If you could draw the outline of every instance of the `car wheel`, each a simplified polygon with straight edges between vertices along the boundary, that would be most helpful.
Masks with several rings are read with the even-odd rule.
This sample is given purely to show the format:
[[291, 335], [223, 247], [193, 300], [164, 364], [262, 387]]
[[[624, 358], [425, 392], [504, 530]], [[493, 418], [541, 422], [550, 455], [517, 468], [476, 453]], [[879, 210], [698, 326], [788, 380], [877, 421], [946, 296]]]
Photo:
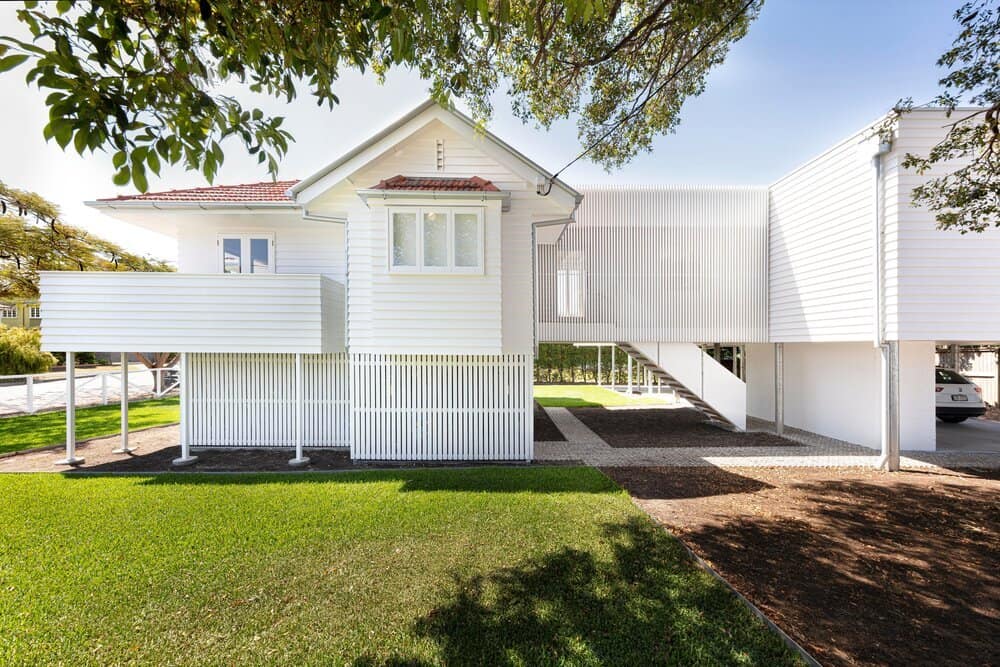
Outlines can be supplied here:
[[943, 422], [948, 423], [959, 423], [963, 422], [968, 418], [965, 416], [942, 416], [938, 418]]

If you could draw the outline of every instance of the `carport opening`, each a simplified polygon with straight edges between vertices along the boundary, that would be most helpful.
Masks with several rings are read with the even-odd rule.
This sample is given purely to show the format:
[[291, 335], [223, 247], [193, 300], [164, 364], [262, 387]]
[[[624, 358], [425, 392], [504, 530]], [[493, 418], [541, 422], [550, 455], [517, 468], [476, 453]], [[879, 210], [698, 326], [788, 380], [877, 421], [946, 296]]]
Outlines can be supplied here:
[[1000, 388], [1000, 344], [990, 343], [965, 344], [939, 343], [936, 348], [935, 390], [936, 451], [981, 452], [1000, 453], [1000, 410], [998, 392]]

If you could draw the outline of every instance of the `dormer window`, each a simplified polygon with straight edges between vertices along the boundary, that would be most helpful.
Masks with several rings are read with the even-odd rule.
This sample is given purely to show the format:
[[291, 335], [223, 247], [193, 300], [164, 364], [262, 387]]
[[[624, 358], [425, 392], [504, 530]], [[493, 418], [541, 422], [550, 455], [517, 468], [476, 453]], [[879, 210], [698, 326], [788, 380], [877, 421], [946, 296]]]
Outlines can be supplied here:
[[394, 207], [389, 210], [389, 270], [396, 273], [437, 273], [482, 274], [484, 267], [484, 244], [483, 209], [471, 207]]

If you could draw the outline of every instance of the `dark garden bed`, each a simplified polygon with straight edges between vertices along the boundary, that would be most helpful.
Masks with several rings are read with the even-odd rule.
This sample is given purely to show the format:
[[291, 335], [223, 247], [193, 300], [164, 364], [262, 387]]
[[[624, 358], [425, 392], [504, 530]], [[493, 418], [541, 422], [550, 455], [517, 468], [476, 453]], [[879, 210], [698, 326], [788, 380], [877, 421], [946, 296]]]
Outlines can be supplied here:
[[825, 665], [1000, 665], [1000, 471], [930, 471], [890, 473], [861, 469], [748, 468], [730, 469], [703, 468], [612, 468], [604, 471], [629, 490], [639, 505], [681, 539]]

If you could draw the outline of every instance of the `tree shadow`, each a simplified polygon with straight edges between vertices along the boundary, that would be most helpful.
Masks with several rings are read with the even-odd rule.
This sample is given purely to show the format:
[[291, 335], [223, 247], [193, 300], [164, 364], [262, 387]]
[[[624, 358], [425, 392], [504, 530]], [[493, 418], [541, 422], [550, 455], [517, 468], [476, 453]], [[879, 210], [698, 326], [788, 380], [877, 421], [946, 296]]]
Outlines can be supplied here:
[[[446, 601], [415, 622], [412, 632], [418, 637], [432, 641], [443, 664], [454, 665], [606, 664], [610, 665], [689, 664], [794, 664], [794, 657], [778, 637], [768, 631], [731, 592], [694, 565], [680, 544], [645, 518], [635, 517], [625, 522], [604, 526], [604, 537], [611, 550], [607, 557], [569, 547], [530, 558], [521, 564], [482, 575], [454, 575]], [[355, 661], [355, 666], [422, 664], [418, 660], [399, 655], [385, 658], [368, 654]]]
[[824, 664], [1000, 664], [1000, 561], [1000, 510], [995, 487], [950, 483], [938, 478], [907, 482], [890, 477], [884, 482], [838, 479], [788, 484], [777, 491], [782, 499], [770, 506], [766, 498], [753, 499], [765, 511], [727, 516], [710, 507], [698, 525], [684, 526], [683, 539]]
[[[331, 484], [346, 485], [390, 482], [397, 484], [399, 493], [431, 492], [514, 493], [554, 494], [559, 493], [583, 493], [604, 494], [621, 492], [621, 487], [593, 468], [572, 466], [465, 466], [460, 467], [381, 469], [366, 470], [354, 468], [338, 472], [317, 472], [309, 474], [290, 472], [264, 472], [214, 473], [180, 472], [164, 474], [153, 474], [141, 481], [142, 485], [159, 486], [164, 485], [183, 486], [200, 485], [223, 486], [245, 486], [265, 484]], [[83, 475], [71, 472], [64, 473], [64, 477], [80, 481], [117, 475], [117, 473]]]

